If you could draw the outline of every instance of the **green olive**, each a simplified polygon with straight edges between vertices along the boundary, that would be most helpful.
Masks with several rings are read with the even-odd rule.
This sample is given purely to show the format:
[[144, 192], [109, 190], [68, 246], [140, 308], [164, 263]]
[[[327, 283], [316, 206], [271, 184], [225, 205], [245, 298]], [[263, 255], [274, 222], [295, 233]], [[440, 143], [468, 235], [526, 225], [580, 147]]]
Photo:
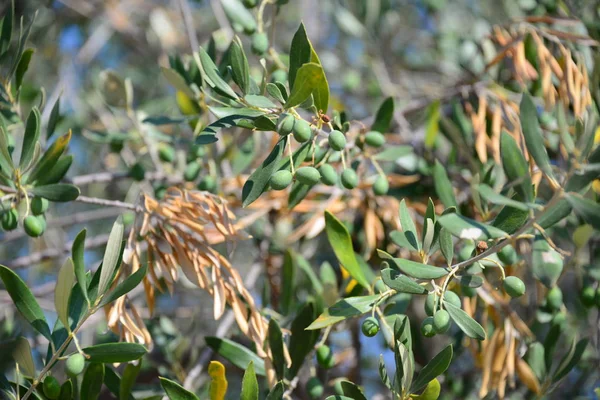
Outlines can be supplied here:
[[522, 296], [526, 290], [525, 285], [522, 280], [517, 277], [513, 276], [509, 276], [504, 280], [503, 285], [504, 289], [508, 295], [514, 298]]
[[268, 50], [269, 46], [269, 42], [267, 34], [264, 32], [257, 32], [252, 35], [251, 42], [251, 49], [254, 54], [261, 56]]
[[327, 369], [332, 368], [335, 364], [334, 354], [328, 345], [322, 345], [317, 348], [316, 352], [316, 356], [318, 364], [323, 368]]
[[379, 323], [377, 319], [373, 317], [367, 317], [363, 322], [361, 326], [362, 333], [366, 336], [368, 337], [372, 337], [376, 335], [379, 331], [380, 327]]
[[501, 262], [505, 264], [506, 265], [514, 265], [518, 260], [518, 256], [513, 246], [508, 245], [508, 246], [503, 247], [497, 254], [497, 255]]
[[37, 215], [44, 214], [47, 210], [49, 206], [49, 202], [47, 199], [40, 197], [34, 197], [31, 202], [30, 205], [31, 212], [35, 215]]
[[341, 131], [338, 130], [334, 130], [329, 133], [328, 140], [329, 145], [332, 149], [336, 151], [340, 151], [344, 149], [346, 145], [346, 139], [344, 135]]
[[[430, 293], [426, 298], [424, 306], [425, 311], [428, 316], [434, 316], [434, 309], [438, 296], [434, 293]], [[446, 291], [444, 297], [444, 302], [447, 302], [459, 308], [461, 307], [461, 301], [459, 296], [455, 293], [451, 291]]]
[[204, 156], [206, 152], [205, 147], [202, 145], [194, 144], [189, 149], [186, 157], [186, 161], [189, 162], [193, 161]]
[[295, 123], [295, 119], [293, 115], [289, 114], [281, 114], [278, 121], [277, 130], [280, 136], [286, 136], [292, 132]]
[[294, 137], [299, 143], [303, 143], [307, 141], [311, 138], [312, 132], [309, 123], [304, 120], [297, 120], [294, 124], [293, 129], [293, 133]]
[[175, 150], [172, 146], [164, 144], [158, 147], [158, 155], [160, 160], [165, 162], [170, 163], [175, 159]]
[[61, 388], [60, 384], [57, 379], [52, 376], [45, 376], [43, 383], [43, 392], [45, 396], [49, 399], [53, 400], [58, 398], [60, 394]]
[[370, 146], [373, 147], [381, 147], [385, 142], [385, 137], [382, 133], [375, 131], [370, 131], [365, 134], [365, 143]]
[[201, 168], [201, 164], [196, 161], [192, 161], [187, 164], [183, 174], [184, 180], [189, 182], [193, 181], [197, 180], [196, 179], [199, 175]]
[[295, 175], [297, 180], [301, 183], [310, 186], [314, 185], [318, 182], [321, 177], [319, 172], [316, 168], [312, 167], [302, 167], [297, 170]]
[[433, 325], [434, 321], [433, 317], [426, 317], [423, 321], [421, 325], [421, 333], [426, 337], [432, 337], [436, 335], [436, 331]]
[[204, 191], [213, 192], [216, 190], [217, 186], [217, 182], [215, 178], [211, 176], [205, 176], [205, 177], [201, 179], [197, 186], [198, 189]]
[[136, 163], [130, 168], [129, 175], [131, 177], [135, 180], [137, 181], [141, 181], [144, 179], [145, 175], [145, 168], [140, 162]]
[[319, 171], [321, 175], [321, 182], [326, 185], [331, 186], [335, 185], [338, 177], [336, 171], [332, 165], [328, 164], [323, 164], [319, 169]]
[[591, 286], [587, 286], [583, 288], [583, 289], [580, 296], [581, 302], [582, 302], [584, 306], [588, 308], [593, 306], [594, 305], [595, 295], [595, 291], [593, 287]]
[[11, 208], [3, 213], [1, 218], [2, 224], [2, 228], [6, 231], [11, 231], [17, 228], [18, 224], [19, 214], [16, 208]]
[[450, 316], [446, 310], [438, 310], [433, 317], [433, 323], [436, 333], [443, 333], [447, 332], [450, 326]]
[[25, 219], [23, 223], [24, 225], [24, 229], [27, 235], [31, 237], [38, 237], [42, 235], [44, 231], [45, 227], [44, 221], [39, 218], [33, 215], [28, 215]]
[[556, 286], [551, 289], [548, 292], [546, 296], [547, 303], [548, 307], [552, 310], [559, 310], [561, 307], [563, 303], [563, 296], [562, 292], [558, 286]]
[[286, 170], [281, 170], [276, 172], [272, 175], [270, 179], [270, 183], [271, 187], [275, 190], [282, 190], [288, 187], [292, 181], [293, 177], [290, 171]]
[[354, 189], [358, 184], [358, 177], [356, 173], [353, 169], [349, 168], [345, 168], [347, 169], [344, 169], [341, 175], [341, 182], [343, 186], [347, 189]]
[[111, 152], [114, 153], [119, 153], [123, 150], [124, 146], [124, 141], [120, 139], [114, 139], [110, 141], [109, 146]]
[[271, 81], [274, 82], [278, 82], [283, 83], [287, 82], [288, 76], [287, 72], [285, 70], [279, 69], [272, 72], [271, 77]]
[[82, 373], [85, 366], [85, 360], [84, 356], [79, 353], [77, 353], [68, 357], [65, 367], [67, 373], [70, 377], [74, 377]]
[[319, 379], [315, 377], [311, 377], [307, 382], [306, 386], [306, 390], [309, 395], [311, 399], [321, 399], [324, 393], [324, 387], [320, 380]]
[[387, 177], [381, 175], [380, 174], [374, 183], [372, 188], [375, 195], [379, 196], [387, 194], [387, 193], [389, 189], [389, 184], [387, 178]]

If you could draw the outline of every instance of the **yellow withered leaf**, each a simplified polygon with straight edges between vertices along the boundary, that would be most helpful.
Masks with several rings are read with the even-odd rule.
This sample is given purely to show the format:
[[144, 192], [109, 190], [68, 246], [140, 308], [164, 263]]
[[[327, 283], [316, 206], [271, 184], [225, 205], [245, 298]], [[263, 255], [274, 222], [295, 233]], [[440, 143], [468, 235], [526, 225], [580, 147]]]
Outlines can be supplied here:
[[225, 374], [225, 368], [223, 364], [217, 361], [211, 361], [208, 367], [208, 372], [211, 379], [209, 391], [210, 400], [224, 400], [227, 391], [228, 385]]

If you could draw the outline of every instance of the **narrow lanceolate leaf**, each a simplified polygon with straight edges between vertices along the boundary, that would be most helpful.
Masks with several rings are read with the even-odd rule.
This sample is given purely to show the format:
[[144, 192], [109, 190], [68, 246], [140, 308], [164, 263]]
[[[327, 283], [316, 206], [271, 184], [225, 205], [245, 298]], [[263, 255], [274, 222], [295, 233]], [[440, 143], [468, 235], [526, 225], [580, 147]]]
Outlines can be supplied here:
[[375, 303], [380, 297], [380, 295], [370, 295], [368, 296], [361, 296], [344, 298], [332, 306], [327, 309], [305, 329], [309, 330], [320, 329], [352, 317], [355, 317], [371, 311]]
[[121, 243], [123, 239], [124, 229], [122, 217], [120, 215], [113, 225], [109, 237], [103, 259], [102, 266], [98, 288], [98, 297], [102, 296], [111, 285], [114, 273], [117, 267], [120, 265], [121, 261], [119, 258], [121, 253]]
[[25, 130], [19, 166], [22, 169], [26, 167], [31, 161], [34, 155], [36, 144], [39, 142], [41, 117], [39, 110], [35, 106], [31, 111], [27, 119], [25, 126]]
[[453, 191], [453, 187], [447, 174], [446, 169], [440, 162], [436, 160], [433, 170], [433, 177], [435, 190], [437, 195], [442, 202], [446, 208], [453, 207], [457, 207], [457, 202]]
[[18, 337], [14, 344], [14, 348], [12, 354], [14, 359], [16, 363], [18, 363], [21, 370], [24, 371], [27, 376], [34, 377], [36, 376], [36, 371], [34, 361], [32, 356], [31, 349], [29, 342], [26, 338], [22, 337]]
[[161, 67], [161, 70], [165, 78], [175, 89], [184, 93], [188, 98], [194, 99], [195, 95], [188, 85], [184, 78], [178, 72], [171, 68]]
[[476, 321], [472, 318], [463, 310], [453, 305], [449, 302], [444, 302], [444, 307], [448, 312], [451, 318], [467, 336], [479, 340], [486, 340], [486, 333], [482, 326]]
[[91, 346], [83, 349], [84, 353], [89, 356], [88, 361], [94, 363], [119, 363], [132, 361], [140, 359], [143, 355], [147, 353], [147, 349], [143, 346], [136, 343], [119, 342], [115, 343], [107, 343]]
[[446, 276], [449, 272], [444, 268], [438, 267], [417, 262], [410, 260], [398, 258], [393, 258], [388, 260], [394, 264], [398, 269], [407, 275], [411, 276], [418, 279], [437, 279], [441, 277]]
[[289, 75], [290, 88], [293, 89], [297, 73], [299, 69], [302, 65], [311, 61], [314, 51], [306, 33], [303, 23], [301, 23], [292, 40], [289, 56]]
[[317, 307], [314, 302], [310, 301], [305, 303], [303, 307], [298, 312], [291, 325], [291, 335], [289, 345], [289, 352], [291, 364], [286, 373], [288, 379], [293, 379], [299, 371], [302, 366], [305, 365], [306, 358], [310, 352], [314, 350], [314, 347], [318, 340], [320, 332], [318, 331], [309, 330], [308, 328], [311, 323], [317, 316]]
[[130, 363], [127, 364], [124, 370], [119, 387], [119, 399], [133, 399], [131, 393], [142, 366], [142, 362], [141, 361], [136, 364]]
[[60, 98], [58, 98], [55, 103], [51, 111], [48, 122], [47, 127], [47, 139], [50, 139], [53, 134], [54, 134], [55, 130], [60, 118]]
[[30, 192], [37, 196], [42, 197], [54, 202], [67, 202], [75, 200], [79, 196], [80, 192], [79, 188], [77, 186], [70, 184], [65, 184], [58, 183], [46, 185], [33, 187]]
[[253, 362], [250, 362], [244, 374], [242, 384], [242, 392], [241, 390], [240, 400], [258, 400], [259, 396], [259, 392], [258, 383], [254, 369]]
[[520, 118], [521, 126], [527, 149], [535, 161], [538, 166], [550, 179], [554, 180], [550, 162], [542, 134], [537, 115], [537, 109], [530, 95], [524, 93], [520, 105]]
[[283, 379], [284, 377], [285, 366], [284, 347], [283, 337], [281, 329], [278, 324], [276, 320], [272, 319], [269, 321], [268, 334], [268, 340], [273, 360], [273, 365], [278, 379]]
[[0, 265], [0, 277], [4, 283], [5, 289], [9, 294], [17, 309], [29, 323], [33, 328], [49, 340], [52, 340], [50, 330], [43, 312], [32, 293], [23, 280], [13, 271], [6, 266]]
[[220, 355], [241, 369], [245, 369], [251, 361], [254, 363], [255, 371], [258, 375], [265, 375], [264, 361], [255, 353], [243, 346], [231, 340], [223, 338], [223, 339], [215, 337], [206, 337], [205, 340], [208, 346]]
[[274, 387], [270, 390], [265, 400], [281, 400], [283, 397], [285, 391], [285, 387], [283, 381], [278, 381]]
[[412, 279], [391, 268], [386, 268], [381, 271], [381, 276], [383, 281], [386, 286], [399, 292], [409, 293], [414, 294], [426, 294], [427, 290], [422, 286], [417, 283]]
[[81, 385], [80, 394], [80, 399], [93, 400], [97, 400], [99, 397], [104, 379], [105, 373], [105, 368], [104, 364], [100, 363], [93, 363], [88, 366], [85, 372]]
[[171, 400], [200, 400], [197, 396], [191, 392], [183, 388], [182, 386], [175, 382], [159, 376], [160, 383], [167, 396]]
[[87, 283], [84, 259], [85, 245], [86, 230], [84, 229], [79, 233], [74, 240], [72, 247], [72, 256], [74, 268], [74, 273], [77, 281], [79, 285], [84, 298], [89, 305], [89, 300], [87, 288]]
[[486, 240], [494, 238], [499, 238], [507, 236], [506, 232], [493, 226], [453, 213], [449, 213], [441, 216], [438, 218], [438, 222], [453, 235], [461, 239], [482, 240]]
[[339, 383], [339, 387], [341, 388], [342, 394], [350, 399], [359, 400], [367, 400], [363, 392], [358, 386], [351, 382], [347, 380], [341, 380]]
[[0, 57], [9, 49], [12, 37], [13, 26], [14, 22], [14, 0], [7, 2], [8, 7], [4, 16], [2, 20], [2, 29], [0, 33]]
[[448, 266], [452, 265], [454, 254], [454, 245], [451, 233], [445, 228], [441, 228], [439, 234], [439, 243], [441, 252], [445, 259]]
[[500, 140], [500, 152], [504, 171], [510, 184], [515, 184], [515, 189], [527, 203], [533, 201], [533, 193], [531, 177], [530, 178], [528, 165], [519, 146], [513, 137], [503, 130]]
[[340, 263], [357, 282], [362, 286], [366, 288], [369, 287], [369, 283], [366, 278], [356, 259], [353, 249], [351, 237], [345, 226], [332, 214], [328, 211], [325, 211], [326, 232], [328, 240], [334, 251], [334, 252]]
[[411, 392], [414, 393], [418, 392], [426, 386], [429, 382], [445, 372], [449, 366], [452, 359], [453, 353], [452, 345], [449, 345], [439, 353], [428, 363], [423, 368], [413, 383], [411, 388]]
[[416, 227], [409, 212], [404, 199], [400, 202], [400, 220], [402, 228], [407, 240], [412, 246], [416, 250], [420, 250], [421, 244], [418, 238], [417, 234]]
[[393, 97], [387, 97], [384, 101], [379, 108], [375, 116], [374, 121], [370, 129], [376, 131], [383, 133], [389, 132], [391, 123], [393, 118], [394, 108], [394, 101]]
[[324, 71], [321, 65], [314, 63], [307, 63], [301, 66], [296, 76], [294, 86], [284, 107], [287, 108], [294, 107], [302, 103], [313, 93], [315, 104], [317, 109], [325, 111], [329, 101], [329, 91]]
[[55, 308], [59, 319], [65, 327], [69, 326], [68, 316], [69, 312], [69, 300], [72, 288], [74, 284], [75, 280], [73, 261], [69, 257], [60, 269], [55, 287], [54, 298]]
[[523, 203], [505, 196], [496, 192], [489, 186], [485, 184], [481, 184], [476, 187], [478, 192], [484, 199], [493, 204], [509, 206], [515, 209], [521, 210], [525, 210], [534, 209], [538, 207], [536, 205], [532, 204]]
[[250, 176], [244, 185], [242, 192], [243, 207], [246, 207], [256, 200], [266, 189], [272, 174], [276, 171], [285, 149], [287, 138], [282, 138], [275, 146], [271, 152], [263, 162]]
[[244, 94], [248, 94], [250, 85], [249, 65], [239, 38], [236, 36], [231, 44], [230, 51], [230, 57], [233, 81], [238, 85]]
[[27, 179], [28, 182], [35, 182], [40, 177], [50, 172], [64, 152], [70, 142], [71, 136], [71, 130], [69, 132], [56, 140], [43, 155], [41, 159], [38, 161]]
[[218, 68], [210, 57], [203, 48], [199, 48], [199, 57], [201, 62], [201, 66], [207, 81], [212, 88], [216, 90], [221, 94], [234, 100], [238, 98], [237, 94], [233, 90], [221, 76], [219, 72]]
[[208, 368], [208, 373], [211, 379], [209, 387], [209, 396], [210, 400], [225, 400], [225, 396], [227, 392], [228, 384], [225, 372], [225, 368], [223, 364], [217, 361], [210, 361]]
[[567, 375], [579, 362], [588, 343], [588, 339], [581, 339], [577, 344], [573, 346], [569, 352], [561, 361], [557, 369], [552, 378], [552, 382], [555, 383], [557, 382]]
[[585, 222], [593, 226], [596, 230], [600, 230], [600, 205], [592, 201], [575, 194], [568, 193], [566, 198], [569, 203], [572, 207], [576, 214], [580, 216]]
[[533, 275], [543, 284], [548, 288], [552, 288], [555, 285], [563, 270], [564, 261], [556, 250], [554, 250], [542, 235], [537, 235], [533, 244], [532, 257], [532, 267]]
[[129, 276], [124, 280], [117, 285], [114, 289], [106, 294], [102, 299], [99, 304], [101, 307], [114, 301], [128, 293], [140, 284], [142, 280], [146, 275], [147, 269], [147, 264], [145, 264], [135, 272]]
[[16, 88], [17, 90], [22, 86], [24, 76], [28, 69], [32, 57], [35, 50], [31, 48], [27, 48], [22, 54], [16, 69], [15, 80]]
[[543, 345], [539, 342], [535, 342], [530, 345], [524, 358], [531, 369], [537, 377], [538, 381], [542, 382], [546, 377], [547, 371], [545, 361], [545, 350]]

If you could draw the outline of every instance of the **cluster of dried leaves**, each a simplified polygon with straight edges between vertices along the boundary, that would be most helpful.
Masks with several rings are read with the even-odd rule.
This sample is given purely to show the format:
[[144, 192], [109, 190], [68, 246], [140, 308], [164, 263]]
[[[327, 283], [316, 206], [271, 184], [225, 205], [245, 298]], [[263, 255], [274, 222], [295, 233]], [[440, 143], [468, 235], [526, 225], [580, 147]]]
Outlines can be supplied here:
[[[553, 24], [571, 25], [580, 22], [547, 18], [534, 18], [505, 28], [496, 25], [491, 36], [492, 42], [498, 47], [497, 55], [487, 64], [486, 71], [500, 65], [502, 72], [509, 72], [509, 78], [524, 88], [533, 83], [538, 86], [539, 94], [543, 98], [545, 108], [551, 110], [560, 102], [566, 110], [570, 108], [576, 117], [582, 117], [587, 107], [592, 104], [592, 96], [589, 89], [589, 79], [585, 63], [582, 56], [570, 47], [575, 44], [584, 44], [588, 46], [597, 46], [597, 42], [590, 38], [549, 28]], [[503, 89], [493, 88], [484, 88], [478, 91], [476, 104], [465, 103], [465, 111], [473, 126], [474, 142], [477, 155], [481, 162], [486, 163], [490, 155], [498, 164], [500, 161], [499, 141], [502, 130], [509, 132], [518, 142], [522, 143], [518, 101]]]

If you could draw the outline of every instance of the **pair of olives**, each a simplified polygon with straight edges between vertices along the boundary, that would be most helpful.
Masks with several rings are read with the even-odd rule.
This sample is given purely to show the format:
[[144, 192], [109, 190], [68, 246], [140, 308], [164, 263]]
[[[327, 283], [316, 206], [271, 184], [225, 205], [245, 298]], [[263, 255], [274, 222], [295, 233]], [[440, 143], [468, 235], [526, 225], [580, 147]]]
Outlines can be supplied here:
[[[31, 237], [38, 237], [42, 235], [47, 227], [46, 222], [45, 213], [49, 206], [49, 200], [39, 197], [34, 197], [30, 203], [30, 208], [31, 214], [26, 217], [23, 221], [23, 227], [27, 235]], [[17, 208], [10, 208], [3, 213], [1, 219], [2, 228], [6, 231], [10, 231], [17, 228], [19, 219], [19, 214]]]
[[293, 115], [289, 114], [282, 114], [279, 119], [277, 127], [277, 131], [280, 136], [286, 136], [293, 133], [294, 139], [300, 143], [308, 142], [312, 135], [312, 131], [309, 123], [302, 119], [296, 119]]

